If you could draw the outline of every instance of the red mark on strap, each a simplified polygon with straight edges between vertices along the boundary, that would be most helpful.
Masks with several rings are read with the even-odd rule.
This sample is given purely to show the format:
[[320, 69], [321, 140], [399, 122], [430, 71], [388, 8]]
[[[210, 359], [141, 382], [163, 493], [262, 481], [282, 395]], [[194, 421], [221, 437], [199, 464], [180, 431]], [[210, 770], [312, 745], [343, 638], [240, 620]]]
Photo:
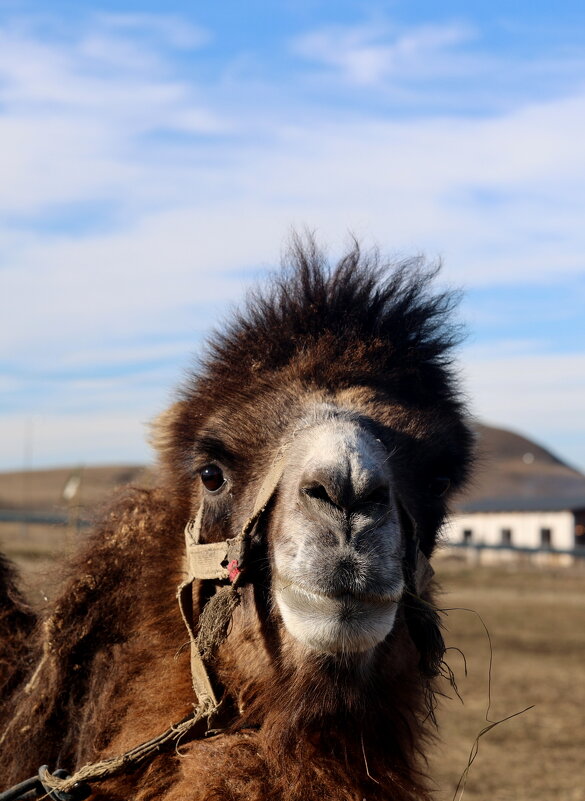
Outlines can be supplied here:
[[240, 573], [239, 564], [237, 558], [228, 563], [227, 568], [229, 580], [233, 583], [237, 577]]

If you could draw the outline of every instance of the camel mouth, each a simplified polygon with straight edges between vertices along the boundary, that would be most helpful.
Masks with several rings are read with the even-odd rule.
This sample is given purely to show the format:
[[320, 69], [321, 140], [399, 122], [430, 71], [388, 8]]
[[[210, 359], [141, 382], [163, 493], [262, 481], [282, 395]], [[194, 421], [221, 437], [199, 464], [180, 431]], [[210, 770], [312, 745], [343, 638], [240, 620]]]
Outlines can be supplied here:
[[382, 593], [351, 593], [347, 592], [332, 594], [311, 590], [291, 580], [278, 576], [274, 584], [274, 597], [286, 629], [298, 640], [313, 650], [331, 653], [346, 653], [367, 651], [374, 647], [389, 634], [393, 626], [402, 592]]
[[348, 605], [353, 604], [376, 607], [384, 607], [397, 604], [401, 599], [403, 592], [402, 586], [391, 592], [378, 591], [374, 592], [363, 592], [350, 590], [345, 588], [328, 592], [320, 589], [310, 589], [305, 585], [294, 580], [286, 578], [278, 573], [274, 583], [276, 592], [287, 597], [294, 596], [306, 599], [317, 606], [322, 605], [326, 607], [336, 604]]

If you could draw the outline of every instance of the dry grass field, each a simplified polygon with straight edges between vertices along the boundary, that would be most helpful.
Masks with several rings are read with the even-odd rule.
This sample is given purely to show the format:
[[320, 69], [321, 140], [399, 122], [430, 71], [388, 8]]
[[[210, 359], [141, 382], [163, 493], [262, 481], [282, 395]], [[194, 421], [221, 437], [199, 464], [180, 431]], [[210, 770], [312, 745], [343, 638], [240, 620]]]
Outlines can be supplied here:
[[[552, 570], [505, 567], [468, 567], [463, 563], [441, 558], [435, 568], [445, 590], [441, 602], [445, 608], [463, 607], [478, 611], [491, 634], [493, 654], [489, 719], [494, 722], [534, 704], [530, 710], [494, 728], [479, 740], [479, 753], [469, 773], [463, 798], [474, 801], [585, 801], [585, 571], [583, 567]], [[431, 761], [429, 774], [436, 778], [438, 801], [453, 799], [457, 782], [465, 767], [476, 735], [486, 726], [490, 646], [481, 620], [473, 612], [449, 611], [446, 618], [447, 644], [462, 649], [467, 659], [468, 674], [465, 679], [462, 658], [453, 650], [447, 658], [456, 675], [463, 704], [456, 699], [442, 703], [439, 715], [440, 738]]]
[[[433, 750], [428, 771], [435, 778], [437, 801], [451, 801], [477, 735], [486, 725], [490, 648], [485, 629], [478, 615], [469, 611], [455, 611], [456, 606], [477, 611], [490, 631], [492, 644], [491, 703], [488, 720], [497, 721], [534, 704], [532, 709], [497, 726], [480, 739], [478, 755], [470, 771], [463, 798], [474, 801], [585, 801], [585, 564], [571, 568], [546, 569], [527, 566], [472, 567], [461, 561], [444, 556], [436, 559], [435, 570], [444, 590], [439, 604], [450, 610], [445, 616], [447, 645], [463, 650], [467, 660], [467, 677], [458, 651], [450, 650], [447, 658], [455, 674], [463, 703], [446, 687], [453, 700], [444, 700], [438, 710], [439, 739]], [[53, 595], [60, 570], [60, 561], [84, 533], [58, 528], [5, 523], [0, 526], [0, 548], [13, 556], [27, 577], [26, 588], [33, 602], [42, 604], [44, 596]], [[64, 482], [61, 475], [43, 503], [44, 508]], [[109, 474], [106, 484], [117, 484]], [[0, 479], [0, 490], [8, 489]], [[94, 496], [88, 485], [87, 496]]]
[[[0, 512], [30, 512], [34, 514], [56, 515], [68, 520], [67, 526], [17, 522], [0, 521], [0, 550], [8, 554], [23, 570], [24, 585], [33, 603], [42, 602], [43, 596], [52, 596], [59, 581], [59, 564], [69, 552], [75, 549], [87, 530], [81, 523], [94, 519], [101, 507], [119, 487], [129, 483], [135, 483], [141, 486], [150, 486], [154, 480], [154, 470], [136, 465], [120, 465], [80, 468], [61, 468], [0, 473]], [[68, 501], [63, 496], [64, 489], [73, 475], [80, 479], [75, 496]]]

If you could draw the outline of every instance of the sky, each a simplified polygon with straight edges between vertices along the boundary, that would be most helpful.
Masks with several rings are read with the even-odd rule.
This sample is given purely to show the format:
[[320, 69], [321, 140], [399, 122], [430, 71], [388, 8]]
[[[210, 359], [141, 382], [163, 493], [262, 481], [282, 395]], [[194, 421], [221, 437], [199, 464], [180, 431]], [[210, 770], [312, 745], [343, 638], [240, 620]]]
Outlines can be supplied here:
[[585, 471], [585, 5], [575, 2], [406, 2], [225, 0], [221, 3], [151, 2], [0, 2], [0, 469], [151, 461], [147, 424], [168, 405], [208, 332], [221, 325], [250, 284], [276, 269], [291, 229], [308, 227], [335, 259], [351, 235], [395, 258], [421, 254], [443, 266], [439, 284], [464, 290], [458, 317], [469, 333], [459, 352], [461, 377], [472, 413], [482, 421], [524, 433]]

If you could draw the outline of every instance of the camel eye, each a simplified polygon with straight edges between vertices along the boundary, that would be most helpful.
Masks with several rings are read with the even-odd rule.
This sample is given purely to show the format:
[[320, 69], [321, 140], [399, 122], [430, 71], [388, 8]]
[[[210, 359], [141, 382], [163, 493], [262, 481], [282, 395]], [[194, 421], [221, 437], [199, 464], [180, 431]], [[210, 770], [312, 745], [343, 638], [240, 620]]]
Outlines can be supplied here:
[[446, 494], [450, 487], [451, 483], [450, 478], [441, 476], [437, 476], [432, 479], [430, 483], [429, 488], [433, 495], [437, 497], [441, 497]]
[[210, 492], [217, 492], [225, 484], [225, 480], [222, 469], [214, 464], [210, 464], [203, 467], [200, 471], [201, 480], [205, 488]]

